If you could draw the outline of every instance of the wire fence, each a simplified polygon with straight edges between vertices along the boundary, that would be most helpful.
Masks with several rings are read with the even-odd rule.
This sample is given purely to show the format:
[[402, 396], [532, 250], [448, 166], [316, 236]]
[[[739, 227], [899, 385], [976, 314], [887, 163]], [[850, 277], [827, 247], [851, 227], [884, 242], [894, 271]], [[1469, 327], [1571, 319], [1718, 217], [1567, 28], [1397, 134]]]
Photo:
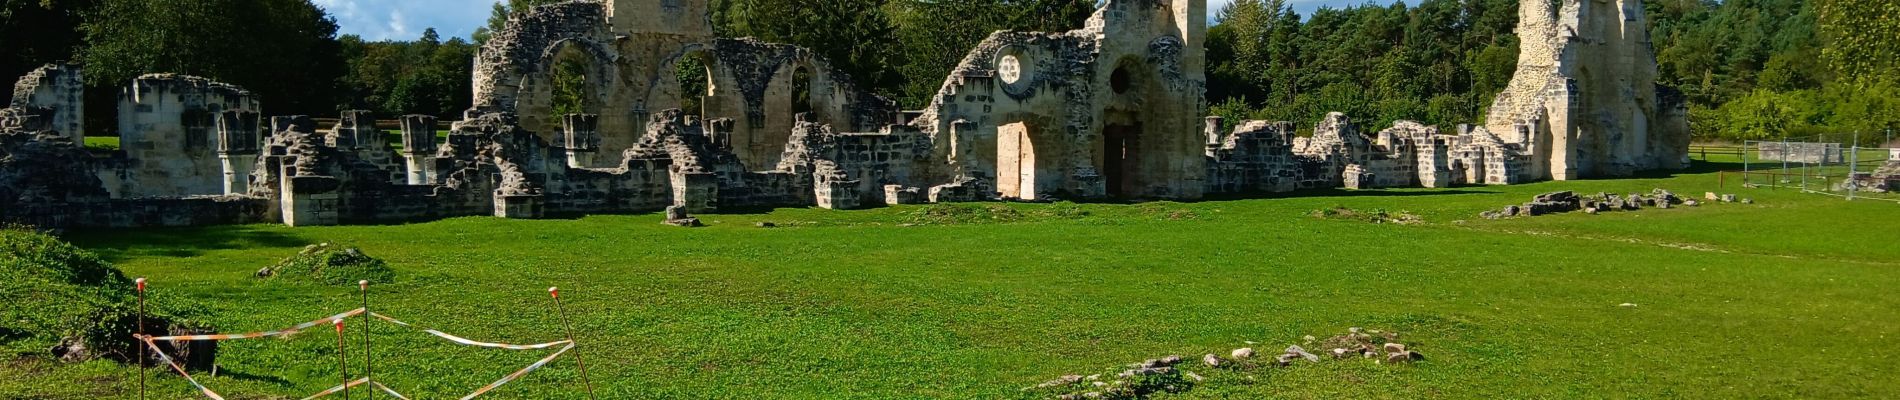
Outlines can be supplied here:
[[1770, 190], [1795, 190], [1805, 193], [1833, 196], [1851, 200], [1871, 200], [1900, 202], [1900, 146], [1893, 146], [1890, 139], [1877, 146], [1862, 146], [1861, 141], [1870, 139], [1853, 135], [1828, 135], [1767, 141], [1748, 141], [1738, 144], [1690, 146], [1691, 157], [1719, 166], [1723, 186], [1735, 185]]
[[[409, 400], [407, 396], [375, 379], [370, 372], [370, 336], [368, 330], [362, 331], [361, 342], [356, 343], [345, 335], [346, 321], [358, 317], [365, 328], [371, 323], [379, 322], [423, 333], [454, 344], [470, 347], [522, 351], [557, 349], [543, 358], [458, 398], [465, 400], [477, 398], [549, 365], [564, 355], [572, 355], [582, 370], [581, 374], [591, 400], [594, 396], [591, 383], [587, 378], [571, 328], [567, 324], [558, 289], [550, 288], [549, 293], [564, 322], [565, 339], [535, 344], [510, 344], [478, 341], [405, 322], [370, 310], [369, 282], [359, 282], [362, 293], [362, 307], [277, 330], [226, 334], [155, 336], [144, 333], [146, 280], [141, 278], [136, 281], [140, 305], [140, 332], [132, 336], [141, 346], [142, 351], [150, 350], [161, 365], [175, 372], [205, 398], [213, 400], [225, 400], [224, 396], [194, 377], [181, 361], [173, 357], [158, 343], [165, 342], [176, 348], [180, 342], [216, 342], [268, 338], [289, 338], [308, 330], [328, 325], [334, 327], [337, 340], [337, 353], [341, 374], [339, 384], [301, 399], [313, 400], [341, 393], [344, 398], [350, 398], [350, 389], [365, 386], [400, 400]], [[346, 354], [351, 348], [360, 348], [363, 353], [362, 376], [353, 378]], [[144, 368], [140, 368], [139, 399], [147, 397]]]

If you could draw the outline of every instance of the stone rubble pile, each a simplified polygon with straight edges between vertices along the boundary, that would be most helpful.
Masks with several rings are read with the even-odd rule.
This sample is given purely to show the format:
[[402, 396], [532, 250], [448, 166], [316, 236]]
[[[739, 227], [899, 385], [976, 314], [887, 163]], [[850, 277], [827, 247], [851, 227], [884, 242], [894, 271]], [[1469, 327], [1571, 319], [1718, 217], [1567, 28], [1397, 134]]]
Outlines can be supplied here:
[[[1488, 219], [1538, 216], [1582, 211], [1591, 214], [1618, 211], [1637, 211], [1647, 208], [1669, 209], [1679, 206], [1698, 207], [1704, 202], [1680, 196], [1668, 190], [1657, 188], [1646, 194], [1633, 193], [1625, 195], [1602, 192], [1592, 195], [1579, 195], [1572, 191], [1555, 192], [1539, 195], [1523, 205], [1512, 205], [1496, 210], [1482, 212], [1479, 216]], [[1739, 199], [1733, 194], [1718, 195], [1712, 192], [1705, 195], [1707, 202], [1715, 202], [1753, 204], [1753, 199]]]
[[[1180, 393], [1190, 390], [1209, 378], [1186, 368], [1203, 368], [1205, 374], [1235, 373], [1269, 367], [1291, 367], [1298, 362], [1317, 363], [1330, 360], [1370, 359], [1379, 364], [1409, 363], [1422, 360], [1424, 356], [1398, 341], [1398, 333], [1349, 328], [1348, 333], [1321, 340], [1312, 336], [1306, 336], [1302, 345], [1293, 345], [1276, 355], [1266, 356], [1249, 347], [1234, 349], [1225, 357], [1211, 352], [1202, 356], [1199, 363], [1183, 363], [1187, 359], [1177, 354], [1126, 365], [1117, 372], [1088, 375], [1068, 375], [1023, 389], [1034, 397], [1060, 400], [1141, 399], [1160, 393]], [[1316, 346], [1332, 357], [1326, 357], [1310, 352], [1304, 346]], [[1248, 374], [1243, 381], [1253, 382], [1254, 377]]]

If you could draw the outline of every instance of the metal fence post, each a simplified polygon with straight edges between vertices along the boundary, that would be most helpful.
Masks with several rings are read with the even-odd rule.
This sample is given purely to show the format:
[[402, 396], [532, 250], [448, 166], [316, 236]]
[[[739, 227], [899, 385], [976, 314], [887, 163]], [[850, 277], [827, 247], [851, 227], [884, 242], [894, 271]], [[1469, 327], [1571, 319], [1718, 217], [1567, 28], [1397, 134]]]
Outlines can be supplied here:
[[1741, 149], [1741, 159], [1744, 165], [1743, 173], [1741, 176], [1741, 183], [1743, 187], [1747, 187], [1749, 175], [1751, 171], [1751, 165], [1749, 160], [1750, 154], [1749, 146], [1754, 142], [1745, 140]]
[[1858, 154], [1859, 150], [1858, 142], [1859, 132], [1855, 132], [1855, 144], [1852, 149], [1849, 162], [1850, 170], [1846, 184], [1848, 188], [1847, 201], [1854, 201], [1858, 186], [1860, 183], [1858, 179]]

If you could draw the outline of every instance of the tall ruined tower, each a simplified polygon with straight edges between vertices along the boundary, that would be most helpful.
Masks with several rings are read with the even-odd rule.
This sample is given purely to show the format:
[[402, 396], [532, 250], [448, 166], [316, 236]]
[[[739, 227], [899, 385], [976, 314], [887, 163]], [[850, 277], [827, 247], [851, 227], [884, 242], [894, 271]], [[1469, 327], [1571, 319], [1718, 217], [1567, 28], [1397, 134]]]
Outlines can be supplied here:
[[1523, 145], [1532, 158], [1528, 179], [1568, 180], [1595, 177], [1625, 176], [1639, 170], [1683, 168], [1688, 144], [1686, 109], [1674, 89], [1656, 86], [1656, 62], [1647, 33], [1647, 24], [1641, 0], [1564, 0], [1559, 11], [1546, 1], [1520, 1], [1520, 21], [1517, 31], [1522, 42], [1518, 69], [1507, 90], [1499, 95], [1490, 112], [1486, 128], [1508, 141]]

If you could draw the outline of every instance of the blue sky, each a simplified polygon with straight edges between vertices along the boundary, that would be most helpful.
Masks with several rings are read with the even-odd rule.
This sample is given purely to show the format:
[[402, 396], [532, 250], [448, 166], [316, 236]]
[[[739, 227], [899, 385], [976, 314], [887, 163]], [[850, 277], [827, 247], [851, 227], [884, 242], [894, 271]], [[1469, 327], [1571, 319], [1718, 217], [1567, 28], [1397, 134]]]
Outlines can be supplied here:
[[[312, 0], [338, 20], [342, 34], [355, 34], [370, 40], [406, 40], [418, 38], [425, 28], [434, 27], [444, 37], [466, 37], [486, 21], [494, 0]], [[1322, 6], [1342, 7], [1367, 3], [1365, 0], [1289, 0], [1290, 4], [1302, 15], [1310, 15], [1312, 11]], [[1209, 0], [1210, 16], [1232, 0]], [[1378, 4], [1390, 4], [1391, 0], [1374, 0]], [[1406, 1], [1415, 4], [1415, 0]]]

